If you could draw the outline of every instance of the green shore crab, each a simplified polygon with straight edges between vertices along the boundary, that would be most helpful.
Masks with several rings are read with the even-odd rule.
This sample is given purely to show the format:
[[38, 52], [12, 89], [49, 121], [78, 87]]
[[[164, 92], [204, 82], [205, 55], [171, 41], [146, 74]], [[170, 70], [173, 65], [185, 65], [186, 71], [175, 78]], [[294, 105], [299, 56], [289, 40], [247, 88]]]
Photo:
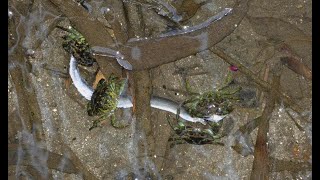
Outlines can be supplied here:
[[109, 117], [111, 118], [111, 124], [113, 127], [120, 128], [126, 127], [126, 125], [120, 125], [116, 123], [116, 119], [114, 113], [114, 112], [117, 108], [117, 105], [119, 97], [124, 88], [126, 81], [127, 80], [114, 76], [116, 75], [111, 74], [109, 77], [107, 83], [104, 78], [100, 80], [94, 92], [90, 101], [88, 102], [87, 107], [87, 111], [89, 116], [99, 116], [99, 118], [98, 119], [94, 121], [92, 127], [91, 126], [89, 130], [91, 130], [96, 127], [98, 127], [99, 123], [103, 120]]
[[70, 26], [69, 28], [65, 28], [60, 26], [56, 26], [59, 28], [69, 33], [65, 34], [62, 38], [64, 39], [64, 41], [62, 45], [65, 51], [74, 56], [74, 57], [77, 61], [78, 64], [85, 66], [92, 66], [95, 61], [96, 61], [93, 55], [91, 48], [84, 37], [75, 29]]
[[[112, 73], [109, 77], [107, 83], [104, 78], [99, 81], [90, 101], [88, 102], [87, 107], [87, 111], [89, 116], [99, 116], [99, 118], [94, 121], [92, 127], [88, 130], [91, 130], [99, 125], [100, 122], [109, 117], [111, 117], [111, 123], [113, 127], [120, 128], [125, 127], [125, 125], [120, 125], [116, 122], [114, 112], [117, 107], [118, 99], [120, 94], [123, 90], [126, 81], [115, 76]], [[69, 33], [61, 37], [65, 40], [62, 45], [65, 51], [72, 55], [76, 60], [78, 64], [85, 66], [92, 66], [95, 61], [91, 48], [84, 37], [76, 30], [72, 27], [66, 28], [60, 26], [56, 26], [59, 28]]]
[[[92, 95], [91, 99], [87, 105], [87, 111], [89, 116], [99, 116], [99, 119], [94, 120], [93, 125], [88, 129], [90, 130], [99, 126], [100, 122], [110, 117], [112, 126], [118, 128], [122, 128], [127, 126], [116, 122], [114, 112], [117, 108], [117, 105], [119, 97], [124, 88], [126, 81], [125, 79], [121, 79], [112, 74], [111, 74], [106, 82], [106, 79], [101, 79], [98, 83], [96, 88]], [[85, 66], [92, 66], [95, 61], [91, 48], [84, 37], [75, 29], [71, 27], [67, 28], [56, 26], [59, 28], [69, 33], [61, 37], [65, 40], [62, 45], [65, 51], [66, 51], [74, 57], [78, 64]]]
[[186, 122], [180, 121], [178, 121], [177, 126], [174, 127], [170, 122], [168, 119], [168, 122], [175, 134], [170, 137], [168, 141], [171, 143], [169, 147], [172, 147], [177, 144], [185, 144], [185, 143], [197, 145], [214, 144], [222, 145], [224, 144], [219, 141], [221, 137], [222, 139], [222, 135], [219, 134], [219, 131], [222, 125], [222, 121], [216, 122], [208, 122], [209, 127], [203, 128], [205, 127], [195, 127], [190, 125], [190, 123], [186, 124]]
[[[99, 116], [98, 120], [95, 120], [89, 130], [90, 130], [98, 126], [103, 119], [111, 117], [111, 125], [118, 128], [127, 127], [124, 125], [120, 125], [116, 123], [114, 112], [117, 108], [117, 105], [120, 94], [124, 88], [125, 80], [119, 78], [111, 74], [107, 82], [104, 78], [100, 80], [87, 106], [88, 116]], [[182, 103], [182, 107], [193, 117], [204, 119], [210, 121], [218, 121], [233, 110], [231, 100], [233, 96], [238, 90], [231, 92], [222, 87], [222, 89], [192, 96]], [[83, 36], [71, 26], [69, 29], [61, 27], [58, 27], [70, 33], [64, 36], [63, 48], [69, 53], [73, 55], [77, 62], [77, 63], [88, 66], [92, 65], [94, 61], [93, 55], [90, 47]], [[181, 134], [203, 137], [199, 139], [210, 139], [213, 133], [209, 130], [200, 131], [188, 126], [184, 126], [184, 129], [179, 128], [176, 130], [182, 130], [176, 133]], [[199, 141], [195, 141], [200, 144], [207, 143], [212, 140], [203, 140]], [[231, 81], [227, 77], [227, 85]], [[219, 116], [220, 119], [215, 119], [215, 116]], [[184, 140], [188, 140], [184, 136]], [[196, 134], [190, 134], [191, 132]], [[190, 139], [196, 139], [194, 137]]]
[[228, 114], [233, 110], [232, 103], [229, 99], [229, 98], [226, 97], [228, 94], [221, 93], [220, 91], [210, 91], [200, 95], [196, 95], [192, 96], [188, 99], [182, 103], [182, 105], [192, 117], [196, 117], [206, 119], [210, 119], [212, 115], [216, 115], [223, 116]]
[[224, 83], [225, 85], [217, 90], [206, 92], [202, 94], [197, 94], [192, 96], [184, 101], [181, 105], [192, 117], [202, 118], [208, 120], [207, 125], [199, 127], [199, 125], [192, 125], [188, 122], [180, 121], [177, 113], [176, 117], [177, 123], [176, 127], [172, 125], [168, 119], [168, 122], [175, 134], [169, 138], [169, 142], [173, 142], [172, 145], [185, 143], [198, 145], [211, 144], [215, 144], [224, 145], [218, 140], [223, 137], [219, 132], [223, 122], [223, 119], [215, 123], [214, 115], [225, 116], [232, 112], [234, 108], [233, 107], [234, 101], [238, 101], [238, 96], [237, 92], [241, 91], [241, 87], [234, 87], [230, 86], [232, 81], [231, 74], [229, 73]]

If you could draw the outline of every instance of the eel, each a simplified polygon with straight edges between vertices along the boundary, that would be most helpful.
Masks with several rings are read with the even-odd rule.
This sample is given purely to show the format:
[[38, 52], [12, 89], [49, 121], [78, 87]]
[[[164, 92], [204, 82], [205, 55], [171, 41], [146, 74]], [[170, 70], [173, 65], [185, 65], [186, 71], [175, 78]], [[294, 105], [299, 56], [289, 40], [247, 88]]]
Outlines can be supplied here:
[[[179, 103], [173, 101], [162, 97], [152, 96], [150, 101], [151, 107], [162, 110], [170, 112], [176, 115], [179, 109], [179, 116], [183, 119], [187, 121], [194, 122], [199, 122], [203, 124], [205, 124], [205, 122], [209, 120], [210, 121], [217, 122], [223, 119], [225, 116], [214, 115], [211, 117], [207, 119], [192, 117], [191, 116], [183, 107], [181, 107]], [[92, 95], [94, 91], [85, 81], [81, 76], [79, 70], [77, 66], [77, 62], [73, 56], [71, 56], [70, 60], [70, 64], [69, 73], [74, 85], [81, 95], [88, 100], [90, 100]], [[131, 96], [123, 95], [122, 94], [119, 98], [117, 106], [119, 108], [128, 108], [133, 107], [132, 98]]]

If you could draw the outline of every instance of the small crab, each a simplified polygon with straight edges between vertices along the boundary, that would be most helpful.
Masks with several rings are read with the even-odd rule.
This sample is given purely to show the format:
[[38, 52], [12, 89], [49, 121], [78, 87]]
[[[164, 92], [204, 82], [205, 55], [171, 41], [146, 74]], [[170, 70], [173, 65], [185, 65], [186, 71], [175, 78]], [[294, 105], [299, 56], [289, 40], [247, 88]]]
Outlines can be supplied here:
[[73, 55], [75, 59], [76, 59], [78, 64], [80, 64], [84, 66], [92, 66], [95, 61], [96, 61], [93, 55], [91, 48], [84, 37], [75, 29], [70, 26], [69, 28], [65, 28], [60, 26], [56, 26], [59, 28], [67, 32], [68, 32], [68, 34], [63, 36], [64, 41], [62, 45], [64, 49], [64, 50]]
[[211, 91], [201, 94], [192, 96], [182, 103], [182, 107], [184, 107], [191, 116], [194, 117], [202, 118], [206, 120], [215, 121], [214, 117], [217, 116], [222, 116], [222, 117], [228, 114], [233, 111], [233, 104], [232, 100], [237, 99], [237, 97], [233, 96], [239, 89], [234, 92], [224, 91], [226, 90]]
[[189, 82], [185, 79], [185, 87], [188, 93], [192, 95], [185, 100], [181, 105], [192, 117], [199, 118], [209, 121], [213, 121], [215, 122], [219, 121], [232, 112], [234, 108], [233, 109], [234, 102], [239, 100], [239, 96], [238, 92], [241, 90], [241, 86], [234, 86], [233, 73], [229, 71], [221, 87], [201, 94], [194, 92], [192, 92], [189, 86]]
[[236, 93], [240, 91], [241, 87], [234, 88], [229, 86], [232, 80], [229, 76], [226, 80], [226, 85], [219, 89], [211, 91], [201, 94], [194, 95], [189, 98], [183, 102], [181, 106], [193, 117], [200, 118], [207, 120], [208, 127], [205, 128], [201, 127], [194, 127], [197, 125], [185, 125], [184, 121], [179, 121], [179, 117], [177, 114], [176, 118], [178, 121], [177, 127], [173, 127], [169, 120], [168, 122], [169, 124], [176, 134], [168, 140], [173, 141], [177, 144], [186, 143], [199, 145], [208, 144], [223, 144], [218, 141], [222, 136], [218, 133], [222, 125], [224, 117], [233, 111], [233, 101], [239, 99]]
[[184, 121], [179, 121], [177, 125], [178, 126], [173, 127], [169, 120], [168, 123], [174, 131], [176, 133], [171, 137], [169, 138], [169, 142], [173, 142], [173, 144], [171, 144], [171, 148], [172, 147], [177, 144], [183, 144], [185, 143], [198, 145], [211, 144], [215, 144], [224, 145], [218, 140], [223, 137], [219, 133], [219, 131], [222, 125], [222, 121], [217, 122], [211, 122], [207, 124], [209, 124], [209, 128], [194, 127], [190, 125], [185, 125]]
[[117, 125], [115, 117], [114, 112], [117, 109], [118, 99], [120, 95], [124, 88], [126, 81], [125, 79], [121, 79], [112, 74], [109, 77], [107, 82], [106, 83], [105, 79], [101, 79], [98, 83], [97, 87], [94, 92], [91, 99], [88, 103], [87, 107], [87, 111], [89, 116], [100, 116], [98, 119], [93, 122], [93, 126], [88, 130], [90, 130], [98, 126], [101, 121], [109, 117], [111, 117], [111, 123], [113, 127], [119, 128], [126, 127], [123, 125]]

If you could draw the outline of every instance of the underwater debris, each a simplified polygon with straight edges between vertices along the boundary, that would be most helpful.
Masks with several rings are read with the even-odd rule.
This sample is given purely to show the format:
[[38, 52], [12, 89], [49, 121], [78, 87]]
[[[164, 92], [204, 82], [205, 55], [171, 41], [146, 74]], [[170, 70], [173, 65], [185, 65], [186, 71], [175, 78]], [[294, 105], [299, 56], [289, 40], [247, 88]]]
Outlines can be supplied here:
[[[21, 147], [19, 144], [8, 144], [8, 165], [18, 165], [20, 162], [20, 165], [29, 166], [35, 166], [35, 163], [41, 163], [41, 161], [44, 157], [46, 160], [46, 164], [48, 167], [48, 169], [53, 169], [66, 173], [79, 173], [78, 169], [74, 164], [71, 159], [63, 155], [58, 154], [39, 147], [37, 146], [30, 145]], [[61, 162], [65, 163], [63, 164], [65, 165], [61, 166]]]
[[238, 71], [238, 70], [237, 66], [232, 65], [228, 67], [230, 68], [229, 69], [232, 71]]
[[312, 72], [310, 68], [303, 63], [301, 62], [297, 59], [293, 57], [282, 57], [281, 59], [280, 57], [280, 61], [290, 69], [296, 73], [311, 81], [312, 79]]

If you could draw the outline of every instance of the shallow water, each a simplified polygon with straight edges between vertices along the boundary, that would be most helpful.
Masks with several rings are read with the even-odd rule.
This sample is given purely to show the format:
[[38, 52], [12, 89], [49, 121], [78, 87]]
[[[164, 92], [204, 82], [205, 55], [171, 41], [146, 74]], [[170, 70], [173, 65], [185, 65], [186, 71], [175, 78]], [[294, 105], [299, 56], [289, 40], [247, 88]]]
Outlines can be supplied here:
[[[231, 72], [235, 84], [242, 86], [242, 101], [236, 105], [234, 111], [225, 118], [223, 126], [226, 136], [221, 139], [225, 146], [214, 144], [199, 145], [187, 144], [177, 144], [170, 147], [168, 140], [173, 133], [166, 119], [174, 120], [175, 116], [168, 112], [152, 109], [148, 117], [143, 119], [138, 115], [133, 115], [132, 109], [116, 110], [116, 117], [122, 122], [129, 123], [128, 127], [121, 129], [112, 128], [109, 120], [105, 121], [102, 127], [89, 130], [95, 117], [88, 116], [86, 108], [88, 102], [76, 89], [68, 76], [70, 55], [66, 53], [62, 47], [62, 31], [54, 27], [58, 24], [66, 27], [70, 25], [69, 20], [62, 18], [58, 11], [44, 1], [22, 1], [10, 0], [8, 8], [8, 53], [8, 98], [8, 179], [250, 179], [253, 175], [253, 162], [261, 157], [254, 156], [254, 152], [259, 128], [251, 128], [257, 124], [246, 125], [247, 134], [237, 131], [244, 125], [262, 114], [266, 106], [268, 94], [261, 85], [254, 83], [253, 77], [257, 77], [271, 85], [276, 73], [281, 74], [280, 83], [280, 91], [292, 99], [291, 104], [280, 95], [270, 116], [267, 138], [267, 149], [269, 162], [268, 177], [272, 179], [311, 179], [312, 145], [311, 80], [307, 72], [290, 68], [290, 64], [280, 64], [281, 69], [276, 69], [279, 65], [281, 57], [290, 57], [298, 61], [298, 65], [312, 69], [311, 56], [311, 1], [298, 1], [278, 0], [272, 3], [268, 3], [258, 0], [251, 0], [247, 15], [232, 33], [216, 45], [251, 71], [248, 75], [244, 70], [230, 71], [229, 64], [212, 51], [206, 50], [191, 56], [149, 70], [152, 94], [170, 99], [180, 103], [188, 97], [187, 90], [201, 93], [221, 87], [227, 75]], [[167, 25], [168, 21], [160, 17], [158, 13], [149, 8], [142, 6], [142, 14], [145, 19], [145, 33], [154, 38], [163, 32], [168, 33]], [[233, 0], [223, 1], [215, 0], [202, 6], [190, 20], [185, 23], [189, 26], [200, 24], [226, 7], [232, 7]], [[122, 23], [124, 16], [118, 1], [87, 0], [90, 5], [90, 12], [94, 18], [103, 18], [101, 9], [113, 8], [114, 17], [119, 18]], [[91, 85], [94, 81], [98, 63], [91, 67], [78, 67], [84, 79]], [[140, 88], [139, 97], [148, 96], [147, 90]], [[148, 107], [136, 107], [136, 112], [142, 109], [148, 115]], [[137, 84], [145, 85], [148, 79], [142, 79]], [[295, 107], [293, 103], [298, 103], [301, 109]]]

